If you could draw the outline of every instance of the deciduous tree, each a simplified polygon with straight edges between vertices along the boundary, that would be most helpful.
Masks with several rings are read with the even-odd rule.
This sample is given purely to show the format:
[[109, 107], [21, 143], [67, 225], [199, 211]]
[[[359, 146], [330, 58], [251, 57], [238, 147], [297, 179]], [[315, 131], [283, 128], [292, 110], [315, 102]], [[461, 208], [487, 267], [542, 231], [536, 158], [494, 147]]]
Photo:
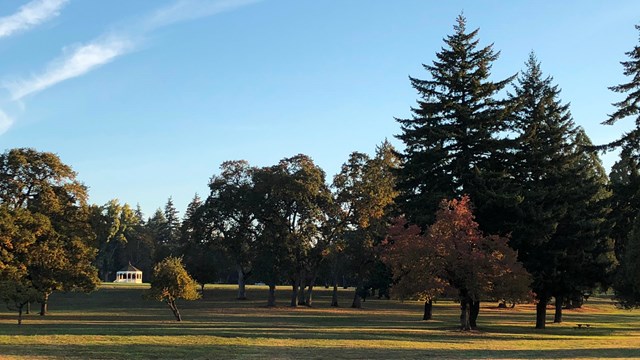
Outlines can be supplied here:
[[151, 287], [148, 291], [147, 296], [148, 298], [164, 302], [169, 306], [177, 321], [182, 321], [181, 315], [177, 306], [177, 300], [181, 299], [188, 300], [195, 300], [199, 298], [198, 285], [187, 272], [183, 266], [181, 258], [178, 258], [169, 256], [154, 266], [153, 274], [153, 278], [151, 282]]
[[517, 260], [517, 253], [509, 247], [507, 238], [495, 235], [486, 236], [480, 231], [479, 226], [475, 221], [472, 212], [469, 198], [465, 196], [459, 200], [443, 201], [436, 216], [436, 220], [426, 233], [426, 241], [435, 248], [443, 264], [442, 275], [449, 285], [457, 289], [461, 306], [461, 327], [464, 331], [477, 327], [476, 322], [479, 311], [480, 301], [494, 296], [495, 286], [504, 277], [514, 275], [527, 285], [529, 283], [528, 274]]
[[507, 280], [525, 285], [516, 287], [512, 291], [528, 292], [527, 286], [530, 282], [529, 276], [517, 259], [517, 253], [508, 246], [508, 239], [500, 236], [483, 234], [473, 216], [469, 197], [464, 196], [460, 200], [442, 201], [436, 216], [436, 220], [423, 235], [419, 227], [407, 224], [403, 218], [397, 219], [389, 231], [384, 258], [392, 267], [396, 281], [396, 293], [405, 296], [414, 296], [425, 300], [425, 317], [430, 318], [430, 301], [444, 291], [447, 286], [457, 289], [461, 308], [460, 322], [462, 330], [476, 329], [481, 300], [498, 296], [501, 289], [495, 285]]
[[[364, 295], [367, 291], [372, 282], [378, 282], [377, 287], [387, 287], [390, 279], [385, 279], [386, 271], [373, 271], [383, 269], [384, 265], [380, 262], [379, 246], [386, 235], [387, 228], [390, 224], [391, 220], [396, 214], [395, 199], [397, 195], [395, 172], [399, 166], [399, 160], [393, 147], [390, 142], [386, 141], [376, 148], [376, 155], [372, 158], [363, 153], [355, 152], [351, 154], [349, 160], [343, 165], [340, 173], [334, 177], [333, 186], [335, 190], [336, 203], [342, 210], [343, 225], [342, 238], [335, 248], [341, 251], [347, 263], [347, 268], [356, 279], [356, 288], [352, 307], [359, 308]], [[382, 275], [382, 279], [373, 279], [375, 273]]]
[[[263, 253], [259, 253], [263, 269], [272, 263], [283, 271], [279, 276], [285, 276], [292, 285], [291, 306], [298, 306], [299, 291], [303, 293], [300, 297], [304, 301], [304, 291], [308, 274], [313, 271], [311, 259], [320, 238], [323, 224], [326, 219], [326, 212], [332, 201], [330, 190], [326, 184], [324, 171], [313, 163], [312, 159], [305, 155], [300, 154], [280, 161], [277, 165], [255, 172], [254, 181], [255, 194], [261, 201], [257, 219], [263, 228], [263, 233], [259, 240], [263, 243], [258, 246], [271, 257], [266, 259]], [[271, 274], [270, 282], [276, 280], [276, 274]], [[272, 242], [279, 241], [278, 245]]]
[[0, 156], [0, 205], [11, 211], [18, 210], [26, 211], [33, 217], [45, 217], [50, 223], [50, 230], [36, 238], [35, 242], [28, 248], [28, 255], [24, 262], [31, 284], [39, 293], [39, 300], [41, 304], [41, 316], [46, 314], [49, 294], [56, 290], [68, 291], [73, 290], [89, 291], [95, 288], [98, 282], [97, 272], [92, 263], [95, 257], [95, 252], [90, 246], [95, 236], [89, 222], [89, 209], [86, 203], [87, 194], [85, 186], [76, 180], [76, 174], [54, 154], [23, 148], [8, 150]]
[[196, 214], [196, 227], [200, 226], [205, 240], [212, 246], [222, 251], [232, 262], [238, 276], [238, 299], [242, 300], [246, 299], [245, 283], [247, 278], [251, 273], [255, 256], [255, 242], [258, 235], [258, 226], [256, 218], [258, 202], [254, 195], [253, 173], [257, 171], [244, 160], [238, 161], [226, 161], [220, 167], [220, 174], [212, 176], [209, 182], [210, 193], [202, 206]]

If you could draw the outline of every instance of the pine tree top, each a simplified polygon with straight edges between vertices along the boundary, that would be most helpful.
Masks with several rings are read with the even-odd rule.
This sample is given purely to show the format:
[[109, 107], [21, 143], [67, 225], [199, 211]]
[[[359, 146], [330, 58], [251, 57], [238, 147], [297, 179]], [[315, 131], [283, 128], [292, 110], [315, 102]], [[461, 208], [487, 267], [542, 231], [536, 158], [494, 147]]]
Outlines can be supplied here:
[[[629, 82], [609, 87], [610, 91], [627, 95], [623, 100], [612, 104], [616, 109], [602, 124], [607, 125], [613, 125], [618, 121], [623, 119], [635, 117], [635, 128], [632, 130], [623, 134], [618, 140], [602, 145], [595, 147], [601, 150], [611, 150], [615, 148], [620, 147], [631, 149], [635, 156], [640, 156], [638, 152], [640, 148], [640, 35], [639, 38], [639, 45], [634, 46], [632, 50], [625, 53], [629, 59], [625, 61], [620, 62], [623, 67], [623, 74], [631, 78]], [[635, 27], [640, 33], [640, 25], [635, 25]]]

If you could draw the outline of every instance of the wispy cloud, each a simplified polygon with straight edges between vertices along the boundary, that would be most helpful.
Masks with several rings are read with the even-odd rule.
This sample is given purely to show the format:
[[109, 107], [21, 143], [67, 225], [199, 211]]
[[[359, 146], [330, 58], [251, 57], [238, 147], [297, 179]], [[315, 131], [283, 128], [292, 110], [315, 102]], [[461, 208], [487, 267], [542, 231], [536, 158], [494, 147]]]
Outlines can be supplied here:
[[9, 36], [16, 32], [26, 30], [43, 22], [51, 18], [58, 16], [62, 7], [69, 1], [67, 0], [34, 0], [19, 8], [17, 12], [8, 16], [0, 18], [0, 38]]
[[[157, 29], [178, 23], [206, 17], [254, 3], [261, 0], [178, 0], [170, 5], [159, 9], [142, 18], [135, 24], [119, 29], [116, 35], [102, 36], [86, 44], [65, 48], [62, 55], [48, 64], [43, 71], [21, 79], [5, 80], [0, 83], [0, 87], [7, 89], [13, 102], [20, 104], [23, 98], [51, 87], [59, 83], [85, 74], [100, 66], [108, 63], [123, 55], [136, 50], [136, 46], [140, 45], [140, 39]], [[34, 0], [20, 8], [16, 14], [0, 19], [0, 37], [7, 36], [14, 32], [26, 29], [59, 14], [60, 9], [70, 0]], [[14, 123], [13, 119], [0, 110], [0, 135], [8, 130], [10, 126]]]
[[70, 49], [66, 49], [64, 55], [60, 58], [55, 60], [48, 65], [45, 71], [40, 74], [32, 75], [30, 78], [16, 81], [5, 81], [2, 85], [10, 91], [12, 100], [20, 100], [26, 96], [43, 90], [63, 81], [80, 76], [100, 66], [110, 62], [117, 57], [126, 53], [132, 50], [134, 44], [130, 39], [112, 36], [104, 39], [94, 41], [90, 43]]
[[178, 0], [173, 4], [157, 10], [147, 17], [143, 24], [146, 31], [150, 31], [162, 27], [185, 21], [193, 20], [210, 16], [244, 6], [258, 2], [261, 0]]
[[0, 111], [0, 135], [1, 135], [7, 131], [12, 125], [14, 120], [4, 113], [1, 109]]

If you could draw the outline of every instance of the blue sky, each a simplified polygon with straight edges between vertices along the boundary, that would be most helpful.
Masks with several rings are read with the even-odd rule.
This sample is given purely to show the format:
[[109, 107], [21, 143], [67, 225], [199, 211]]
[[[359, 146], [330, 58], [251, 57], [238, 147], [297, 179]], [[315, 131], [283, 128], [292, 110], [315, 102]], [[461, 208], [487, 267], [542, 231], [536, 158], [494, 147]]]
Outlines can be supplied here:
[[[108, 1], [36, 0], [30, 1], [0, 1], [0, 150], [23, 146], [53, 152], [78, 172], [78, 178], [89, 187], [91, 203], [103, 204], [114, 197], [134, 205], [138, 202], [148, 216], [171, 196], [181, 213], [196, 192], [206, 198], [208, 181], [224, 160], [245, 159], [255, 166], [265, 166], [301, 152], [310, 156], [327, 172], [328, 182], [353, 150], [371, 153], [385, 138], [392, 139], [400, 130], [393, 117], [407, 117], [416, 97], [407, 76], [426, 77], [421, 64], [431, 62], [461, 10], [468, 19], [468, 28], [479, 28], [481, 45], [493, 44], [502, 55], [492, 68], [495, 81], [520, 71], [530, 51], [535, 51], [545, 73], [553, 76], [578, 125], [582, 125], [596, 144], [616, 139], [632, 122], [610, 127], [599, 125], [614, 108], [609, 104], [622, 99], [606, 88], [626, 81], [619, 62], [626, 59], [624, 53], [639, 43], [634, 25], [640, 22], [640, 1], [470, 1], [383, 0], [315, 1], [283, 0], [112, 0]], [[615, 153], [602, 157], [607, 168], [615, 161]]]

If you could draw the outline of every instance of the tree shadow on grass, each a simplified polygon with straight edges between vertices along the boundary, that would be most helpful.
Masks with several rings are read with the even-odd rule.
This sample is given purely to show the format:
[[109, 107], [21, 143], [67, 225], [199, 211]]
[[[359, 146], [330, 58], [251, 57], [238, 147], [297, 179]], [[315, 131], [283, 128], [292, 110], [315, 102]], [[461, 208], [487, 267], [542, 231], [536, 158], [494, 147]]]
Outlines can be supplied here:
[[297, 347], [294, 343], [277, 346], [233, 345], [146, 345], [134, 344], [68, 345], [58, 346], [53, 344], [19, 347], [8, 345], [0, 345], [0, 353], [6, 356], [39, 357], [70, 359], [208, 359], [216, 358], [231, 359], [258, 358], [283, 359], [325, 359], [329, 356], [342, 359], [386, 359], [391, 358], [414, 359], [434, 358], [445, 359], [479, 358], [494, 359], [543, 358], [547, 359], [562, 358], [632, 358], [640, 356], [640, 350], [635, 349], [615, 348], [552, 350], [449, 350], [445, 349], [425, 350], [382, 348], [337, 347]]

